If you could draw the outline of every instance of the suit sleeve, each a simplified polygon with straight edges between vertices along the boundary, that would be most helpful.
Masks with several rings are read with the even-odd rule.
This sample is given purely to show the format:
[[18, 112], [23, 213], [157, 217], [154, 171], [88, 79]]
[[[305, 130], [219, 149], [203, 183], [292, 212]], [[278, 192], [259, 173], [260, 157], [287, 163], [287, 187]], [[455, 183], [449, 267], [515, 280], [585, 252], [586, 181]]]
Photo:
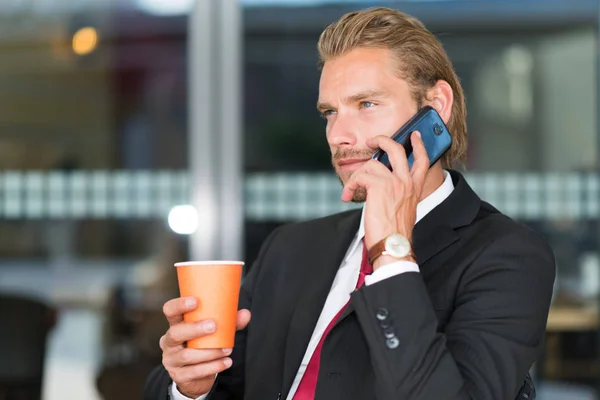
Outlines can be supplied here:
[[499, 238], [485, 247], [466, 270], [458, 287], [454, 311], [442, 334], [437, 332], [437, 318], [421, 275], [413, 272], [404, 273], [363, 288], [352, 295], [352, 303], [368, 344], [377, 381], [377, 399], [445, 400], [510, 400], [515, 398], [529, 370], [539, 353], [543, 344], [555, 273], [554, 257], [551, 250], [537, 234], [525, 230]]
[[[216, 381], [206, 400], [242, 400], [244, 392], [245, 360], [245, 350], [247, 329], [236, 332], [234, 347], [230, 357], [233, 361], [232, 367], [218, 374]], [[244, 278], [240, 291], [238, 309], [247, 309], [251, 311], [252, 295], [253, 287], [261, 268], [260, 267], [265, 254], [270, 246], [279, 229], [278, 227], [269, 236], [263, 244], [256, 260]], [[167, 400], [170, 387], [172, 380], [163, 365], [159, 365], [152, 372], [147, 379], [144, 391], [144, 400]]]

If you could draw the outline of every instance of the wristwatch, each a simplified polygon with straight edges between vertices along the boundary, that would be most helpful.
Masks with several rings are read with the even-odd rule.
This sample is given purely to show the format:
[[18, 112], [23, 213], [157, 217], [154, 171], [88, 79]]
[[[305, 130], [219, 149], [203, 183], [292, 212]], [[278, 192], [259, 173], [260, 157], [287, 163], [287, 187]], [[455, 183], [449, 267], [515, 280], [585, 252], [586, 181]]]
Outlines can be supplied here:
[[383, 239], [377, 243], [368, 250], [368, 255], [371, 266], [381, 255], [388, 255], [397, 259], [403, 259], [413, 255], [411, 243], [407, 238], [400, 234], [396, 233], [389, 236]]

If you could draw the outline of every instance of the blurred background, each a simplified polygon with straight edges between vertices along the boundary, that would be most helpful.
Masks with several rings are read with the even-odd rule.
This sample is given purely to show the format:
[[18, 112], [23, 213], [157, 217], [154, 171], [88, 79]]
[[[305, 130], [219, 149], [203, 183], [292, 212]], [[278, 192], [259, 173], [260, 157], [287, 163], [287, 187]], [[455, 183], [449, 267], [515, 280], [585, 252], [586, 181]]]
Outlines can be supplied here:
[[0, 398], [22, 398], [107, 400], [139, 398], [147, 373], [162, 360], [157, 341], [167, 328], [161, 310], [163, 302], [178, 295], [174, 262], [195, 258], [235, 258], [251, 264], [263, 239], [279, 224], [336, 213], [350, 207], [339, 202], [340, 186], [331, 170], [323, 120], [317, 114], [318, 79], [316, 43], [322, 28], [348, 11], [374, 5], [390, 6], [418, 17], [442, 40], [462, 81], [468, 100], [469, 155], [465, 175], [478, 194], [503, 212], [545, 234], [556, 254], [558, 273], [543, 359], [533, 367], [539, 399], [600, 399], [600, 321], [598, 317], [600, 283], [599, 228], [600, 205], [598, 95], [600, 5], [597, 0], [442, 0], [415, 1], [215, 0], [1, 0], [0, 15]]

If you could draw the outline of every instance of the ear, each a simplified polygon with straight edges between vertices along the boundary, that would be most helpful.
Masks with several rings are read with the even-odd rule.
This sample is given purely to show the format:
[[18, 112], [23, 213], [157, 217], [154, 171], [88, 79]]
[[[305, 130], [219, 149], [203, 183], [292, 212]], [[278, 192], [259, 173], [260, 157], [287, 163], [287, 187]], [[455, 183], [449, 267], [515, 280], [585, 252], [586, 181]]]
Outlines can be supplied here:
[[450, 85], [445, 80], [438, 80], [434, 86], [428, 90], [426, 98], [427, 100], [427, 104], [435, 108], [438, 113], [444, 122], [447, 124], [451, 116], [453, 101], [453, 91]]

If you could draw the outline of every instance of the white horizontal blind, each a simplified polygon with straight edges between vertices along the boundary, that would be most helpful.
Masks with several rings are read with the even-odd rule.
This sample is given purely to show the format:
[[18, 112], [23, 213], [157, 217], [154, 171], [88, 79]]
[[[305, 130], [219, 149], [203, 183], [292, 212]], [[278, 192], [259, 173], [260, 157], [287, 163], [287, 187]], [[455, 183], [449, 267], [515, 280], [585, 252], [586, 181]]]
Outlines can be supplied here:
[[[69, 173], [55, 172], [50, 173], [10, 171], [0, 174], [0, 219], [131, 219], [166, 218], [171, 208], [176, 205], [191, 204], [191, 177], [187, 171], [85, 171]], [[598, 175], [589, 173], [569, 173], [565, 174], [545, 173], [469, 173], [464, 176], [479, 196], [510, 216], [524, 220], [562, 219], [585, 220], [598, 218], [600, 214], [600, 179]], [[289, 221], [310, 219], [358, 207], [340, 202], [341, 186], [336, 176], [329, 173], [254, 173], [246, 176], [244, 182], [244, 207], [246, 219], [252, 221]]]

